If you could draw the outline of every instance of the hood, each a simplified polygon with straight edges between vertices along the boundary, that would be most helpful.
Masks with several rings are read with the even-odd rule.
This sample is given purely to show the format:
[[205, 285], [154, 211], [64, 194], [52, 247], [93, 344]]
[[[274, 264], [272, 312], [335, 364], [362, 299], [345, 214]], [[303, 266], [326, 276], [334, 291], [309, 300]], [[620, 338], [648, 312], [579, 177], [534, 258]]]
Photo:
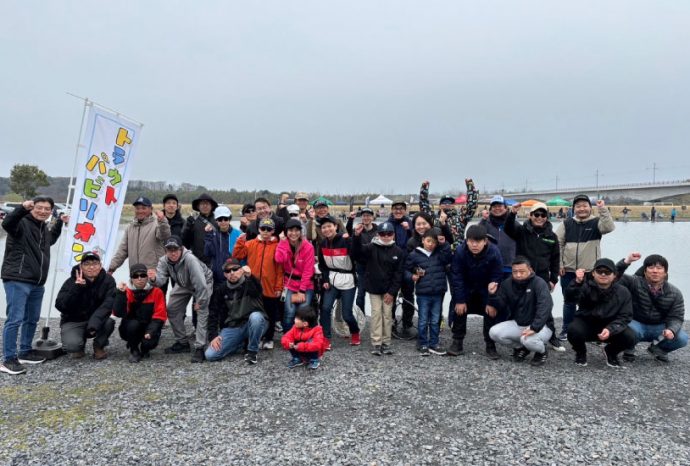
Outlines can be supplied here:
[[183, 246], [182, 249], [182, 253], [179, 260], [176, 262], [171, 262], [166, 256], [166, 262], [171, 265], [175, 265], [183, 263], [188, 254], [192, 253]]
[[595, 215], [591, 214], [590, 215], [590, 216], [583, 220], [581, 220], [577, 218], [574, 216], [572, 218], [575, 222], [579, 223], [583, 223], [597, 218]]
[[199, 210], [199, 203], [204, 200], [208, 201], [211, 203], [212, 207], [212, 211], [216, 209], [219, 205], [209, 194], [205, 193], [204, 193], [199, 196], [199, 197], [192, 201], [192, 208], [193, 210], [198, 212]]
[[371, 241], [371, 243], [375, 244], [382, 247], [391, 247], [395, 245], [395, 241], [394, 240], [389, 243], [383, 243], [379, 237], [378, 236], [374, 236]]

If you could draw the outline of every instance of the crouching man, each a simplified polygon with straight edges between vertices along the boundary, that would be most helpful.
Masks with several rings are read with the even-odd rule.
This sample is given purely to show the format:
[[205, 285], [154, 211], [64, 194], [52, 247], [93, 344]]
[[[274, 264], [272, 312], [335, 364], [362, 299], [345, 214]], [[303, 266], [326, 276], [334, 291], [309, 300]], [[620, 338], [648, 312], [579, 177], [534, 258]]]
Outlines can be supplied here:
[[217, 328], [219, 323], [222, 328], [219, 335], [214, 337], [204, 355], [208, 361], [217, 361], [244, 348], [245, 340], [249, 341], [244, 359], [249, 364], [256, 364], [260, 341], [268, 326], [268, 318], [263, 305], [261, 282], [251, 275], [251, 269], [247, 266], [242, 267], [237, 259], [231, 258], [226, 261], [223, 270], [227, 282], [216, 287], [213, 294], [210, 307], [210, 328]]
[[493, 341], [513, 348], [513, 361], [522, 362], [532, 352], [536, 353], [530, 363], [534, 366], [540, 366], [544, 364], [547, 358], [547, 345], [553, 333], [551, 329], [546, 325], [550, 319], [553, 305], [549, 285], [541, 278], [536, 276], [528, 259], [523, 256], [517, 256], [512, 263], [511, 277], [504, 280], [499, 287], [494, 283], [490, 283], [488, 287], [489, 295], [488, 305], [507, 316], [507, 321], [492, 326], [489, 332], [489, 336]]
[[127, 347], [130, 351], [129, 362], [136, 363], [142, 359], [150, 356], [149, 352], [158, 345], [162, 329], [167, 317], [165, 297], [161, 289], [152, 286], [148, 280], [147, 265], [139, 263], [130, 266], [130, 283], [119, 283], [114, 302], [113, 315], [122, 318], [119, 328], [120, 337], [127, 342]]
[[93, 252], [83, 253], [80, 263], [73, 267], [70, 278], [65, 281], [58, 294], [55, 304], [56, 308], [61, 312], [61, 320], [60, 324], [63, 349], [74, 358], [80, 358], [84, 356], [85, 343], [87, 339], [93, 338], [93, 357], [97, 360], [105, 359], [107, 355], [105, 348], [109, 343], [108, 338], [114, 332], [115, 322], [110, 316], [112, 312], [114, 295], [116, 287], [115, 280], [103, 269], [99, 255]]

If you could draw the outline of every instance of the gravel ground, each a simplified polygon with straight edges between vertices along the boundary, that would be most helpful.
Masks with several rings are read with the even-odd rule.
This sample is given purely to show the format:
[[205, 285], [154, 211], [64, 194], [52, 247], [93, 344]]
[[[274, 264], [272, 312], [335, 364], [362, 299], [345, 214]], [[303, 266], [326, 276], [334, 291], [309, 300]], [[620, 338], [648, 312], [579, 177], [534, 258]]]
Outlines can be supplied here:
[[[345, 340], [337, 339], [318, 371], [285, 368], [288, 358], [284, 350], [261, 351], [259, 365], [248, 366], [239, 354], [217, 363], [191, 364], [187, 355], [166, 356], [161, 350], [173, 342], [169, 328], [151, 359], [138, 364], [128, 364], [125, 346], [115, 332], [106, 361], [60, 359], [30, 368], [26, 376], [0, 376], [0, 464], [134, 465], [187, 464], [358, 464], [379, 465], [468, 464], [614, 464], [637, 465], [690, 464], [689, 351], [681, 350], [667, 366], [656, 362], [645, 352], [622, 372], [607, 367], [598, 346], [589, 346], [589, 367], [575, 367], [572, 352], [549, 354], [549, 361], [542, 369], [510, 362], [508, 349], [498, 348], [503, 359], [493, 362], [484, 357], [479, 318], [470, 318], [464, 357], [420, 357], [413, 342], [394, 340], [395, 355], [379, 358], [369, 355], [368, 335], [360, 348], [351, 348]], [[446, 343], [450, 337], [447, 329], [441, 334]]]

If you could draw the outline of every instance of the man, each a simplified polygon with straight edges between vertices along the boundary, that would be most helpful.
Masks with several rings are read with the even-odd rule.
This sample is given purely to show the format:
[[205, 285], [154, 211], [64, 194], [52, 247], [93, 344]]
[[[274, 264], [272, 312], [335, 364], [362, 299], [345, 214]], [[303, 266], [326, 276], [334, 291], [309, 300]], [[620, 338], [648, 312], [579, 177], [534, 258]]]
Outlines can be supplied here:
[[185, 247], [208, 267], [211, 268], [211, 259], [204, 254], [204, 250], [206, 230], [206, 226], [210, 225], [215, 229], [219, 228], [213, 216], [213, 212], [220, 205], [209, 195], [204, 193], [192, 202], [192, 209], [199, 213], [196, 217], [192, 216], [188, 217], [183, 229], [181, 238]]
[[[443, 196], [439, 203], [440, 211], [438, 215], [435, 219], [436, 226], [441, 227], [448, 225], [452, 234], [452, 238], [447, 238], [454, 252], [464, 239], [466, 227], [473, 217], [476, 211], [478, 203], [478, 192], [472, 179], [465, 179], [467, 191], [467, 199], [466, 204], [459, 209], [454, 208], [455, 198], [449, 195]], [[434, 215], [429, 202], [428, 197], [430, 182], [425, 180], [420, 188], [419, 199], [419, 203], [420, 211]]]
[[[393, 335], [397, 338], [410, 340], [416, 338], [417, 335], [413, 327], [413, 320], [415, 311], [414, 300], [414, 285], [404, 279], [401, 286], [402, 302], [402, 325], [399, 329], [396, 317], [399, 302], [396, 296], [396, 302], [392, 312], [393, 322]], [[395, 244], [405, 252], [407, 249], [407, 244], [412, 235], [412, 221], [407, 215], [407, 203], [402, 200], [395, 200], [391, 206], [391, 213], [388, 219], [393, 225], [395, 233]]]
[[576, 314], [568, 329], [568, 340], [576, 353], [575, 364], [582, 366], [587, 366], [587, 352], [585, 342], [590, 341], [600, 341], [607, 344], [603, 347], [608, 367], [619, 369], [623, 368], [618, 358], [620, 352], [635, 345], [635, 332], [628, 326], [633, 316], [631, 295], [628, 289], [615, 281], [616, 266], [610, 259], [602, 258], [595, 262], [591, 274], [587, 274], [582, 268], [576, 270], [575, 277], [566, 290], [566, 298], [578, 305]]
[[287, 203], [289, 199], [289, 193], [281, 193], [280, 198], [278, 204], [276, 208], [276, 215], [282, 219], [284, 225], [289, 219], [287, 208], [288, 207]]
[[[513, 205], [505, 223], [505, 231], [515, 242], [517, 255], [527, 257], [536, 275], [544, 280], [552, 293], [558, 280], [560, 269], [560, 250], [557, 237], [553, 231], [552, 225], [548, 219], [548, 209], [545, 203], [537, 202], [530, 209], [529, 217], [521, 226], [515, 219], [521, 205], [518, 203]], [[547, 324], [552, 331], [549, 343], [556, 351], [564, 352], [565, 348], [557, 337], [552, 316]]]
[[301, 221], [305, 222], [308, 220], [309, 200], [307, 193], [303, 192], [298, 192], [295, 196], [295, 204], [299, 207], [300, 219]]
[[561, 264], [559, 273], [561, 277], [561, 288], [564, 294], [562, 330], [558, 338], [563, 341], [567, 340], [568, 326], [573, 319], [575, 314], [576, 305], [565, 298], [565, 293], [570, 283], [575, 277], [575, 271], [582, 268], [587, 272], [591, 271], [597, 259], [601, 257], [601, 239], [603, 235], [609, 233], [616, 228], [610, 213], [603, 200], [597, 201], [598, 217], [592, 216], [592, 206], [588, 195], [580, 194], [573, 199], [573, 216], [565, 220], [556, 231], [559, 243]]
[[507, 206], [503, 197], [498, 194], [491, 199], [488, 219], [484, 219], [480, 220], [479, 224], [484, 226], [489, 234], [494, 238], [503, 258], [503, 274], [505, 279], [511, 275], [512, 263], [516, 254], [516, 249], [515, 240], [504, 232], [505, 224], [507, 218], [508, 212]]
[[[6, 319], [3, 329], [3, 352], [4, 362], [0, 367], [0, 371], [13, 375], [24, 373], [27, 369], [21, 364], [38, 364], [46, 360], [32, 351], [32, 341], [40, 315], [45, 283], [48, 275], [50, 260], [50, 247], [58, 241], [64, 222], [69, 222], [69, 216], [63, 215], [50, 227], [46, 222], [51, 217], [55, 202], [49, 197], [40, 196], [26, 201], [3, 218], [2, 227], [7, 233], [6, 247], [1, 272], [7, 302]], [[20, 332], [19, 354], [17, 350], [17, 339]]]
[[[314, 204], [314, 218], [308, 219], [306, 227], [306, 237], [313, 245], [316, 254], [317, 256], [324, 238], [321, 231], [321, 221], [327, 218], [331, 218], [329, 211], [329, 204], [324, 200], [317, 200]], [[344, 233], [346, 230], [341, 220], [333, 218], [335, 221], [336, 229], [336, 233]]]
[[252, 274], [251, 269], [247, 266], [242, 267], [237, 259], [229, 258], [224, 267], [224, 273], [226, 277], [226, 283], [216, 289], [213, 295], [211, 306], [211, 319], [220, 323], [223, 328], [219, 335], [215, 336], [206, 350], [205, 356], [208, 361], [217, 361], [243, 348], [248, 339], [247, 352], [244, 360], [249, 364], [257, 364], [260, 341], [268, 326], [267, 317], [263, 307], [261, 283]]
[[232, 254], [241, 232], [231, 226], [232, 212], [228, 207], [221, 205], [214, 210], [214, 217], [218, 226], [217, 230], [210, 224], [206, 224], [205, 231], [204, 255], [210, 259], [215, 284], [221, 284], [225, 282], [223, 270], [224, 263]]
[[[374, 212], [370, 207], [365, 207], [360, 210], [362, 230], [359, 236], [362, 246], [370, 244], [373, 238], [377, 236], [378, 227], [374, 222]], [[364, 313], [365, 310], [365, 297], [366, 293], [365, 288], [365, 262], [357, 259], [356, 264], [357, 288], [357, 295], [355, 303]], [[346, 225], [346, 230], [351, 237], [354, 232], [353, 228], [354, 220], [356, 214], [353, 210], [350, 215]]]
[[280, 217], [271, 210], [271, 205], [269, 200], [265, 198], [257, 198], [254, 202], [254, 206], [257, 214], [256, 219], [247, 226], [246, 232], [246, 240], [248, 241], [257, 238], [259, 235], [259, 225], [262, 220], [267, 219], [271, 219], [275, 225], [275, 235], [278, 236], [283, 232], [285, 223], [281, 217]]
[[[149, 270], [154, 271], [158, 263], [159, 258], [165, 254], [164, 244], [171, 234], [171, 230], [167, 219], [164, 213], [157, 210], [154, 215], [151, 201], [145, 197], [138, 197], [133, 204], [135, 208], [135, 216], [132, 222], [128, 225], [123, 238], [109, 265], [108, 273], [112, 275], [124, 262], [128, 257], [130, 264], [143, 263]], [[164, 294], [168, 288], [163, 289]]]
[[83, 358], [87, 338], [93, 338], [93, 357], [97, 360], [105, 359], [107, 355], [105, 348], [108, 344], [108, 338], [114, 332], [115, 321], [110, 318], [113, 308], [116, 283], [112, 276], [106, 273], [102, 266], [99, 255], [93, 252], [84, 253], [79, 264], [73, 267], [70, 278], [65, 281], [60, 290], [54, 306], [61, 312], [61, 319], [60, 324], [63, 349], [74, 358]]
[[173, 345], [165, 350], [166, 354], [190, 352], [190, 346], [185, 332], [184, 319], [186, 308], [190, 298], [194, 297], [193, 312], [197, 314], [197, 323], [195, 333], [194, 353], [191, 360], [192, 363], [202, 363], [204, 359], [204, 348], [207, 342], [208, 320], [208, 308], [213, 286], [213, 276], [211, 270], [193, 254], [183, 247], [181, 238], [171, 236], [165, 243], [165, 255], [159, 259], [157, 270], [151, 274], [151, 282], [157, 286], [164, 285], [170, 277], [174, 285], [169, 297], [167, 313], [176, 341]]
[[511, 276], [503, 281], [498, 288], [493, 282], [488, 286], [489, 298], [489, 305], [505, 315], [507, 320], [492, 326], [488, 334], [493, 341], [513, 348], [513, 362], [523, 362], [531, 351], [535, 353], [531, 362], [532, 366], [541, 366], [547, 361], [547, 343], [554, 332], [546, 324], [551, 318], [553, 303], [547, 283], [540, 277], [536, 275], [527, 257], [517, 255], [513, 262]]
[[255, 221], [257, 217], [256, 210], [253, 203], [247, 203], [243, 205], [241, 212], [240, 225], [240, 230], [244, 233], [246, 233], [248, 227], [251, 223]]
[[163, 199], [163, 206], [164, 212], [170, 226], [170, 234], [181, 237], [184, 224], [184, 221], [180, 212], [178, 198], [173, 194], [166, 194]]
[[453, 356], [464, 354], [464, 338], [466, 334], [467, 318], [468, 314], [482, 315], [484, 320], [483, 332], [487, 356], [491, 359], [498, 359], [498, 355], [494, 341], [489, 337], [489, 331], [492, 326], [503, 320], [493, 307], [488, 306], [488, 287], [490, 283], [498, 283], [502, 280], [503, 272], [503, 260], [497, 246], [489, 242], [486, 228], [481, 225], [472, 225], [467, 229], [465, 242], [456, 250], [451, 266], [451, 288], [456, 316], [452, 325], [453, 341], [446, 354]]
[[[636, 335], [636, 341], [652, 342], [647, 350], [660, 362], [669, 362], [668, 354], [686, 346], [688, 342], [688, 335], [682, 328], [684, 321], [684, 300], [680, 290], [668, 282], [668, 262], [666, 258], [657, 254], [650, 255], [644, 259], [643, 266], [638, 272], [631, 276], [623, 274], [630, 264], [640, 259], [641, 255], [637, 252], [633, 252], [624, 259], [618, 262], [617, 269], [620, 283], [628, 289], [632, 296], [633, 318], [629, 325]], [[634, 347], [625, 350], [623, 357], [625, 361], [631, 362], [635, 360]]]

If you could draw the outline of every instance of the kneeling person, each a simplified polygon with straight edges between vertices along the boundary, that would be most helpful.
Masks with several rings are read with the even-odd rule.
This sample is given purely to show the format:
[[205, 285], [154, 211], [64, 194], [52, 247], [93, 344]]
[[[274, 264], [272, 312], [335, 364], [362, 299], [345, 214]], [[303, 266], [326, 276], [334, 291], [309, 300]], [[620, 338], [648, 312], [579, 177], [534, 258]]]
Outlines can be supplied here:
[[108, 356], [104, 349], [108, 344], [108, 338], [114, 332], [115, 321], [110, 318], [113, 307], [113, 299], [116, 286], [115, 281], [102, 267], [100, 256], [92, 251], [82, 254], [81, 263], [73, 267], [70, 278], [65, 281], [58, 294], [55, 304], [56, 308], [61, 312], [61, 320], [60, 324], [63, 349], [74, 358], [83, 357], [87, 338], [93, 338], [94, 358], [98, 360], [104, 359]]
[[489, 305], [507, 315], [507, 321], [495, 325], [489, 330], [489, 335], [493, 341], [514, 348], [513, 361], [522, 362], [532, 350], [535, 354], [530, 364], [537, 366], [543, 365], [547, 358], [547, 344], [553, 333], [551, 329], [546, 325], [551, 315], [553, 303], [550, 293], [549, 285], [541, 278], [536, 276], [528, 259], [523, 256], [518, 256], [513, 260], [511, 276], [503, 281], [499, 287], [492, 283], [488, 286], [489, 296]]
[[127, 346], [130, 350], [129, 361], [135, 363], [148, 356], [151, 350], [155, 348], [158, 344], [163, 326], [167, 318], [165, 297], [161, 289], [151, 285], [148, 279], [147, 268], [145, 264], [134, 264], [130, 269], [130, 283], [120, 283], [114, 299], [113, 315], [122, 318], [119, 328], [119, 333], [122, 339], [127, 341]]
[[245, 361], [250, 364], [256, 364], [260, 341], [267, 328], [268, 319], [264, 309], [261, 284], [258, 279], [251, 275], [252, 271], [248, 266], [242, 267], [237, 259], [229, 258], [224, 265], [224, 272], [227, 282], [215, 288], [210, 305], [210, 315], [212, 321], [218, 319], [222, 327], [220, 334], [213, 339], [206, 350], [205, 356], [208, 361], [217, 361], [243, 348], [246, 339], [249, 339]]

